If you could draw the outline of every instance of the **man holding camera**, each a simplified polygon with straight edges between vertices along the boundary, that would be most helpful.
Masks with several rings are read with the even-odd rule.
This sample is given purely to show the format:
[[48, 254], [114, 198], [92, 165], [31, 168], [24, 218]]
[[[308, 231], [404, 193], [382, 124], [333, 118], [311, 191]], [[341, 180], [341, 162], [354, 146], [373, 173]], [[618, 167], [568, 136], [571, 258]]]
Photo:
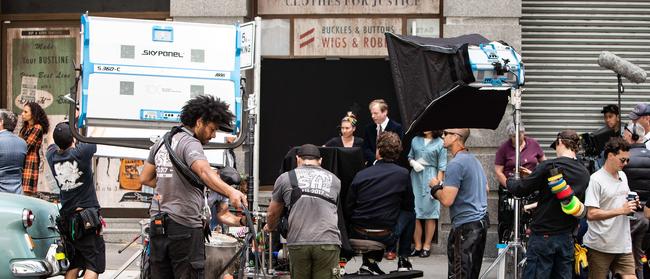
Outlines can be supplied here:
[[157, 194], [151, 205], [150, 213], [152, 217], [151, 230], [151, 270], [152, 278], [204, 278], [205, 247], [203, 229], [205, 225], [202, 216], [204, 204], [204, 195], [202, 187], [196, 183], [188, 173], [182, 173], [182, 169], [192, 173], [209, 188], [228, 197], [234, 207], [238, 208], [246, 203], [246, 196], [223, 181], [210, 166], [202, 147], [215, 137], [218, 129], [230, 123], [234, 116], [228, 109], [228, 104], [211, 96], [199, 96], [190, 100], [183, 106], [180, 118], [183, 126], [171, 137], [170, 147], [174, 153], [170, 154], [165, 143], [168, 140], [161, 140], [153, 145], [140, 177], [141, 183], [156, 188]]
[[588, 230], [584, 237], [584, 245], [588, 247], [589, 271], [589, 278], [605, 278], [611, 269], [614, 274], [618, 274], [625, 278], [635, 278], [635, 262], [632, 253], [632, 247], [630, 229], [630, 223], [627, 215], [635, 212], [638, 206], [638, 197], [629, 190], [626, 174], [622, 171], [624, 167], [630, 160], [630, 145], [621, 138], [613, 138], [605, 144], [604, 155], [606, 159], [604, 166], [592, 175], [586, 192], [585, 203], [587, 207]]
[[557, 158], [541, 162], [530, 175], [518, 180], [511, 177], [507, 182], [507, 189], [516, 196], [523, 197], [539, 191], [538, 205], [533, 214], [531, 225], [532, 234], [529, 238], [526, 257], [527, 263], [523, 278], [558, 278], [569, 279], [573, 277], [574, 248], [573, 233], [579, 223], [577, 218], [564, 212], [561, 201], [548, 186], [548, 179], [557, 175], [552, 173], [554, 169], [559, 170], [570, 189], [580, 201], [584, 200], [584, 194], [589, 182], [589, 171], [576, 158], [576, 154], [579, 148], [580, 139], [576, 132], [571, 130], [564, 130], [558, 134], [555, 141], [551, 144], [551, 148], [555, 149]]

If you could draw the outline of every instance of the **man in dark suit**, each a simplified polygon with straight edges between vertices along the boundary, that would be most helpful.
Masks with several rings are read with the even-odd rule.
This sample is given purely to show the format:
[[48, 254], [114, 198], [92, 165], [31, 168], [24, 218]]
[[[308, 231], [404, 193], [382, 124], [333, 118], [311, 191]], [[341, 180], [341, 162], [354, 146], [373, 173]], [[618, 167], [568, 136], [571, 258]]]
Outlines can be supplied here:
[[388, 111], [388, 104], [382, 99], [376, 99], [369, 104], [369, 108], [371, 115], [371, 117], [374, 123], [367, 125], [364, 130], [364, 144], [363, 148], [364, 152], [364, 156], [367, 166], [372, 166], [375, 161], [375, 156], [377, 137], [380, 132], [388, 131], [396, 133], [402, 139], [404, 134], [401, 125], [395, 121], [391, 120], [387, 117]]
[[[352, 182], [348, 191], [346, 203], [346, 213], [351, 224], [351, 238], [372, 240], [380, 242], [388, 246], [393, 246], [399, 241], [399, 251], [398, 271], [404, 271], [411, 270], [412, 266], [408, 258], [410, 253], [410, 246], [415, 226], [414, 197], [408, 170], [395, 164], [402, 150], [400, 138], [396, 133], [388, 132], [380, 135], [378, 141], [377, 160], [376, 164], [357, 173]], [[360, 275], [380, 275], [384, 274], [377, 264], [382, 258], [383, 251], [373, 251], [363, 255], [363, 263], [359, 270]]]

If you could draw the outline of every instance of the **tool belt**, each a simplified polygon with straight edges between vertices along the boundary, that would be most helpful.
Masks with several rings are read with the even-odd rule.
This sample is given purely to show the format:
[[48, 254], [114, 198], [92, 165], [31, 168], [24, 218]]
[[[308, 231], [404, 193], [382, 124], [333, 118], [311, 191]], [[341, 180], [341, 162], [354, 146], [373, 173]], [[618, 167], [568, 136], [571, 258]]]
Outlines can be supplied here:
[[382, 237], [390, 235], [392, 231], [388, 229], [368, 229], [356, 226], [353, 226], [353, 229], [357, 232], [364, 235], [372, 237]]
[[98, 208], [87, 208], [68, 214], [60, 211], [60, 218], [57, 219], [57, 227], [67, 240], [74, 241], [82, 238], [87, 235], [96, 234], [100, 234], [102, 227], [102, 219]]
[[161, 212], [151, 217], [150, 230], [150, 235], [151, 237], [156, 236], [161, 236], [166, 234], [167, 229], [166, 225], [168, 221], [168, 214], [164, 212]]

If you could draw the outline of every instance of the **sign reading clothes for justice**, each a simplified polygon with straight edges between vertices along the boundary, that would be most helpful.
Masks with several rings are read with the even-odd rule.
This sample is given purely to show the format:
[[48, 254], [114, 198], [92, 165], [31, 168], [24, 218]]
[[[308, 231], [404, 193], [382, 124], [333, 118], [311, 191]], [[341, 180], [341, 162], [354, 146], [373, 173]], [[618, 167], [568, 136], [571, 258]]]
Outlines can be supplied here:
[[294, 24], [294, 46], [293, 51], [294, 56], [334, 56], [338, 57], [351, 56], [387, 56], [385, 36], [384, 33], [389, 32], [400, 34], [402, 33], [402, 20], [399, 18], [322, 18], [320, 19], [295, 19]]
[[440, 0], [265, 0], [258, 2], [258, 13], [262, 15], [303, 14], [439, 14]]

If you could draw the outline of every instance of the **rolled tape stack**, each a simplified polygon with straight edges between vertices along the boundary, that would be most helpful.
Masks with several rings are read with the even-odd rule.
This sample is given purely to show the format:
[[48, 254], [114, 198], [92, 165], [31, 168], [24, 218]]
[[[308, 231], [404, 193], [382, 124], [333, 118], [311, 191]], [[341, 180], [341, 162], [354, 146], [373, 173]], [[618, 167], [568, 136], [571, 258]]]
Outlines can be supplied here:
[[586, 208], [582, 202], [575, 196], [574, 192], [571, 187], [564, 179], [563, 174], [556, 168], [550, 169], [551, 176], [548, 180], [548, 186], [552, 193], [555, 194], [557, 199], [561, 201], [561, 204], [563, 212], [569, 215], [571, 215], [577, 218], [583, 218], [586, 214]]

